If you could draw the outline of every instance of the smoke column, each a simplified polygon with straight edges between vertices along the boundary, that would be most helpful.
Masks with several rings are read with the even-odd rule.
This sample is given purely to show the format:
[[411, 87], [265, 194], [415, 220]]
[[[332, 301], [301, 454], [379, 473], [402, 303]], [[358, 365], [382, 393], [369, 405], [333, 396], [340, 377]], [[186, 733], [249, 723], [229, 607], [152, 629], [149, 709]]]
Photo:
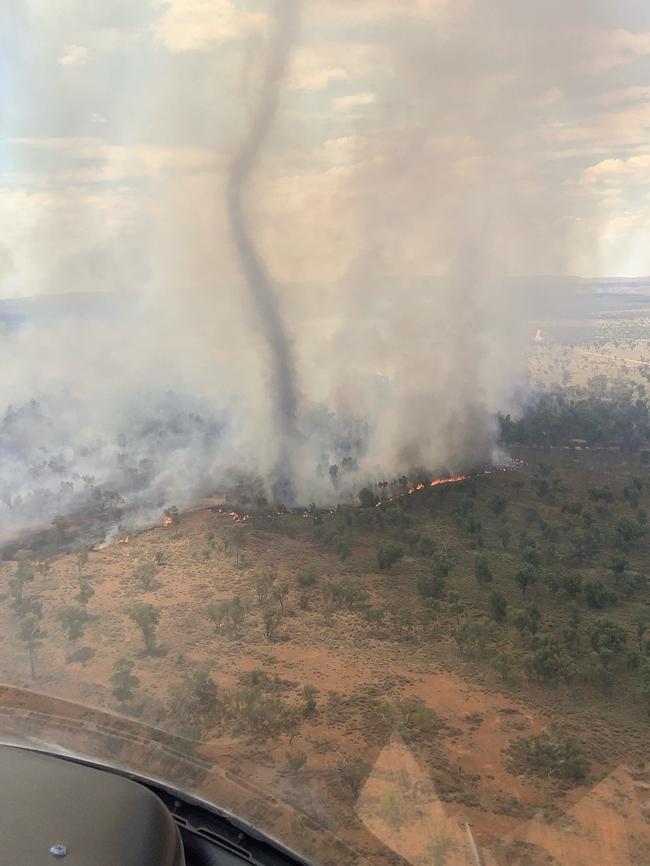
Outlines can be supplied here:
[[286, 440], [294, 434], [296, 411], [296, 392], [289, 342], [270, 276], [256, 249], [248, 229], [243, 211], [242, 198], [252, 172], [256, 165], [276, 114], [281, 86], [285, 76], [290, 53], [298, 26], [298, 0], [275, 0], [274, 25], [268, 46], [261, 94], [250, 128], [232, 163], [228, 181], [228, 209], [231, 233], [241, 264], [271, 355], [274, 423], [278, 430], [280, 451], [277, 468], [285, 483], [290, 483], [290, 471]]

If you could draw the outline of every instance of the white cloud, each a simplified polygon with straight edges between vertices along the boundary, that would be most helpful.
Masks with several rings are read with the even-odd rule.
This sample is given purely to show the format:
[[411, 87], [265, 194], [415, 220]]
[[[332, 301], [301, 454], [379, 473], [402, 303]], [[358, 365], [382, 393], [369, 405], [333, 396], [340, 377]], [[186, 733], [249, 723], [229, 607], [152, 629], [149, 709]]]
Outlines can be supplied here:
[[628, 179], [638, 183], [650, 183], [650, 153], [631, 157], [627, 159], [611, 158], [602, 161], [586, 169], [583, 173], [583, 181], [588, 184], [603, 182], [609, 184], [614, 180], [623, 180]]
[[288, 83], [289, 88], [293, 90], [299, 90], [320, 91], [328, 89], [331, 83], [338, 81], [346, 81], [349, 77], [347, 70], [341, 67], [323, 67], [307, 62], [295, 62], [291, 71]]
[[164, 11], [153, 28], [155, 38], [173, 52], [206, 50], [217, 44], [242, 38], [262, 28], [266, 22], [266, 16], [260, 13], [252, 13], [237, 8], [231, 0], [161, 0]]
[[[196, 146], [174, 147], [146, 146], [124, 146], [108, 144], [98, 138], [89, 137], [85, 138], [15, 139], [11, 141], [26, 147], [54, 152], [65, 158], [65, 165], [53, 171], [48, 169], [47, 177], [50, 184], [77, 185], [94, 184], [100, 182], [115, 182], [146, 178], [153, 179], [171, 173], [191, 173], [215, 168], [217, 160], [213, 151]], [[35, 171], [31, 181], [39, 180]]]
[[88, 57], [88, 49], [84, 46], [73, 44], [66, 44], [64, 47], [64, 51], [57, 61], [61, 66], [77, 66], [85, 64]]
[[376, 102], [376, 95], [371, 92], [362, 92], [360, 93], [352, 94], [345, 96], [335, 98], [332, 102], [334, 108], [338, 111], [347, 111], [356, 108], [370, 106]]

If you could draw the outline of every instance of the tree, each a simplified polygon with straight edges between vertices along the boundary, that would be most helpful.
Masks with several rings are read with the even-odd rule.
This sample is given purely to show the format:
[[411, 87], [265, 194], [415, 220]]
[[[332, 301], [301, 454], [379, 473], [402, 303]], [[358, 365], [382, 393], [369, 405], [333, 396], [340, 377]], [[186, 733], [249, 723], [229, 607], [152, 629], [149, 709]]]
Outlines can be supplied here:
[[141, 630], [147, 652], [153, 652], [156, 644], [156, 629], [159, 623], [160, 617], [160, 611], [151, 604], [143, 602], [138, 602], [132, 606], [128, 611], [129, 616]]
[[515, 662], [514, 656], [511, 653], [503, 652], [494, 657], [492, 664], [494, 668], [501, 676], [504, 681], [508, 681], [510, 673], [514, 666]]
[[214, 624], [217, 631], [223, 627], [230, 636], [236, 638], [238, 635], [239, 628], [243, 622], [245, 610], [243, 605], [239, 596], [235, 596], [231, 599], [222, 601], [214, 600], [208, 605], [207, 614]]
[[58, 612], [58, 618], [69, 642], [74, 646], [77, 640], [82, 636], [85, 625], [88, 619], [88, 614], [82, 607], [69, 606], [62, 609]]
[[152, 562], [144, 562], [137, 565], [133, 572], [133, 578], [139, 585], [143, 591], [148, 591], [151, 587], [152, 582], [156, 574], [156, 565]]
[[257, 574], [254, 580], [256, 593], [260, 604], [268, 600], [277, 576], [273, 569], [268, 568], [262, 572]]
[[496, 516], [503, 514], [506, 509], [508, 502], [506, 497], [500, 494], [496, 494], [490, 501], [490, 506], [493, 512]]
[[576, 598], [582, 590], [582, 576], [574, 572], [570, 572], [563, 575], [560, 580], [560, 585], [563, 592], [567, 594], [571, 598]]
[[79, 591], [75, 597], [75, 600], [81, 605], [85, 607], [88, 603], [95, 593], [94, 589], [86, 578], [81, 578], [79, 582]]
[[77, 562], [79, 577], [81, 577], [83, 568], [88, 561], [89, 557], [89, 548], [85, 546], [76, 547], [74, 552]]
[[554, 680], [560, 678], [567, 680], [573, 679], [577, 672], [576, 665], [568, 654], [560, 645], [554, 635], [547, 633], [533, 637], [533, 650], [526, 659], [526, 665], [531, 670], [542, 680]]
[[178, 526], [180, 523], [180, 515], [179, 510], [176, 506], [172, 506], [164, 510], [164, 515], [170, 520], [173, 526]]
[[191, 681], [192, 697], [194, 702], [202, 714], [209, 714], [213, 713], [217, 705], [218, 699], [218, 691], [216, 683], [211, 677], [208, 671], [204, 669], [200, 669], [191, 674]]
[[303, 716], [308, 717], [315, 715], [317, 707], [316, 701], [317, 689], [311, 685], [305, 685], [303, 689], [303, 697], [305, 701], [305, 705], [303, 709]]
[[532, 636], [538, 632], [541, 621], [541, 613], [536, 606], [532, 605], [522, 611], [518, 611], [514, 618], [514, 624], [522, 634], [529, 632]]
[[341, 781], [352, 793], [355, 798], [359, 795], [364, 782], [370, 770], [370, 765], [362, 760], [356, 759], [344, 762], [339, 768], [339, 777]]
[[614, 604], [616, 600], [616, 595], [609, 590], [600, 580], [595, 580], [588, 582], [584, 585], [584, 592], [587, 603], [592, 609], [601, 610], [611, 604]]
[[273, 588], [273, 598], [279, 603], [281, 611], [284, 612], [284, 603], [289, 593], [289, 585], [285, 582], [283, 582]]
[[376, 503], [375, 497], [373, 492], [368, 488], [363, 488], [359, 493], [359, 498], [360, 504], [362, 508], [372, 508]]
[[287, 755], [287, 769], [294, 781], [298, 780], [302, 769], [303, 769], [307, 761], [307, 756], [303, 753], [298, 753], [294, 755]]
[[403, 548], [399, 545], [392, 542], [386, 542], [378, 548], [376, 556], [378, 567], [382, 570], [390, 570], [392, 566], [402, 558], [404, 554]]
[[475, 576], [477, 581], [480, 586], [485, 587], [493, 582], [494, 576], [487, 559], [483, 554], [476, 557], [475, 564]]
[[40, 616], [34, 613], [30, 613], [21, 620], [19, 634], [28, 651], [30, 664], [30, 670], [32, 679], [36, 678], [35, 662], [36, 654], [36, 650], [41, 643], [42, 635], [40, 624]]
[[306, 588], [315, 585], [318, 580], [318, 575], [315, 568], [311, 566], [307, 566], [300, 570], [297, 575], [297, 581], [300, 587]]
[[501, 542], [502, 546], [504, 550], [508, 548], [510, 543], [511, 537], [511, 532], [510, 528], [506, 523], [498, 530], [497, 534]]
[[642, 652], [643, 643], [643, 639], [648, 628], [649, 622], [648, 614], [641, 612], [636, 615], [635, 620], [636, 633], [639, 647], [639, 652]]
[[246, 547], [248, 542], [248, 535], [243, 525], [237, 524], [230, 530], [230, 545], [234, 548], [236, 555], [236, 562], [239, 566], [240, 554]]
[[421, 574], [417, 576], [416, 584], [419, 595], [424, 599], [439, 599], [443, 597], [445, 590], [446, 581], [444, 576], [432, 572], [428, 574]]
[[454, 637], [462, 654], [467, 650], [471, 653], [483, 650], [487, 641], [491, 634], [491, 624], [486, 620], [471, 620], [465, 622], [456, 628], [454, 632]]
[[500, 623], [504, 621], [507, 617], [508, 602], [505, 596], [501, 593], [497, 591], [493, 591], [490, 595], [488, 602], [488, 607], [491, 618], [496, 622]]
[[13, 577], [9, 581], [10, 592], [14, 600], [14, 607], [22, 603], [25, 584], [34, 580], [34, 572], [29, 562], [25, 559], [18, 560], [16, 570]]
[[111, 683], [113, 687], [112, 691], [115, 698], [123, 704], [131, 698], [135, 689], [137, 688], [140, 682], [138, 677], [133, 674], [134, 662], [125, 658], [118, 658], [113, 665], [113, 672], [110, 678]]
[[267, 608], [263, 614], [263, 623], [265, 635], [268, 641], [272, 640], [275, 631], [280, 622], [280, 615], [278, 611], [272, 608]]
[[589, 636], [592, 647], [599, 655], [604, 667], [608, 667], [611, 660], [618, 655], [624, 650], [627, 640], [627, 636], [624, 628], [608, 618], [604, 617], [600, 617], [594, 621], [589, 630]]
[[461, 602], [459, 594], [457, 591], [449, 591], [447, 597], [447, 601], [450, 613], [456, 617], [457, 625], [460, 625], [460, 617], [465, 610], [465, 605]]
[[519, 569], [516, 575], [516, 581], [523, 595], [525, 595], [529, 586], [534, 585], [537, 580], [537, 574], [534, 568], [530, 563]]
[[575, 737], [566, 734], [563, 730], [556, 726], [552, 726], [547, 730], [519, 741], [518, 746], [523, 749], [523, 755], [525, 762], [532, 771], [555, 776], [568, 781], [579, 781], [585, 777], [588, 769], [588, 762], [584, 750]]

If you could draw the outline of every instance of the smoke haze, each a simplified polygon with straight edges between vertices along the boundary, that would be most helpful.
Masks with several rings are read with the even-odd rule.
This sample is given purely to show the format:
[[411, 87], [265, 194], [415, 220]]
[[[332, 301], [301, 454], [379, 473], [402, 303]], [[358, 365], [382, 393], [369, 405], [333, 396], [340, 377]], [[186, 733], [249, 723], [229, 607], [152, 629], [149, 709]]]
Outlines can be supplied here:
[[[117, 491], [138, 520], [155, 519], [171, 502], [180, 506], [246, 478], [259, 478], [269, 497], [289, 460], [296, 501], [330, 503], [354, 495], [365, 482], [416, 471], [451, 472], [498, 460], [495, 413], [517, 407], [514, 396], [525, 384], [523, 359], [537, 305], [560, 302], [529, 277], [536, 274], [631, 275], [650, 271], [648, 181], [650, 10], [636, 0], [538, 4], [476, 0], [305, 0], [298, 34], [297, 3], [165, 0], [95, 4], [65, 0], [54, 10], [35, 0], [23, 0], [3, 8], [1, 60], [0, 294], [5, 299], [39, 296], [45, 300], [1, 309], [0, 520], [9, 529], [49, 520], [57, 513]], [[341, 467], [335, 488], [328, 468]]]

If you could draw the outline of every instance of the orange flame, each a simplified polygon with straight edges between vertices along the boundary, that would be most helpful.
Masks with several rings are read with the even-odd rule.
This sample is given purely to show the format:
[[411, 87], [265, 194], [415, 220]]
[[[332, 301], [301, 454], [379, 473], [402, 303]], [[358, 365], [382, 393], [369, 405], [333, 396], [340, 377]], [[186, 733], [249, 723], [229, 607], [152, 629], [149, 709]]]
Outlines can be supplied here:
[[168, 516], [164, 518], [163, 525], [164, 527], [168, 527], [172, 525], [173, 524], [173, 520], [171, 516]]
[[125, 537], [118, 540], [118, 544], [128, 544], [130, 540], [130, 538], [129, 536], [125, 536]]

